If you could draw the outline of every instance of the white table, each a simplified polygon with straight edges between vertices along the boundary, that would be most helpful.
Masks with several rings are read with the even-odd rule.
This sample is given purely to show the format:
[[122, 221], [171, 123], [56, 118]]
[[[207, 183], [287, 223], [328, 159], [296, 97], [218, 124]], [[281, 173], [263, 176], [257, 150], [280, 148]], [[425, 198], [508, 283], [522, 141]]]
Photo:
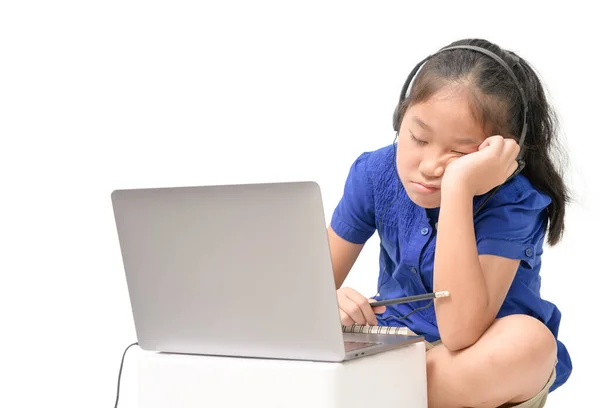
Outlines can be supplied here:
[[139, 364], [139, 408], [189, 408], [210, 407], [313, 408], [394, 407], [427, 408], [427, 399], [425, 343], [418, 342], [393, 350], [340, 363], [187, 355], [141, 352]]

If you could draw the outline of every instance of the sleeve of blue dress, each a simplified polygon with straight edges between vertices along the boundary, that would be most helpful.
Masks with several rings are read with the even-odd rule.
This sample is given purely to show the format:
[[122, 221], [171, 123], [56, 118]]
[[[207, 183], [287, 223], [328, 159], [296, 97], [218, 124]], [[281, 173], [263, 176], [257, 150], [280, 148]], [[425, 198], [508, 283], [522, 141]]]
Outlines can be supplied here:
[[376, 228], [375, 223], [373, 191], [368, 175], [367, 167], [368, 165], [369, 153], [363, 153], [351, 166], [345, 185], [342, 197], [332, 215], [331, 226], [338, 236], [352, 243], [361, 244], [365, 243], [373, 234]]
[[547, 218], [547, 207], [551, 201], [549, 197], [533, 188], [529, 182], [523, 176], [519, 176], [509, 184], [503, 186], [474, 220], [477, 245], [479, 255], [490, 254], [523, 261], [522, 265], [529, 268], [536, 264], [538, 258], [541, 254], [544, 241]]

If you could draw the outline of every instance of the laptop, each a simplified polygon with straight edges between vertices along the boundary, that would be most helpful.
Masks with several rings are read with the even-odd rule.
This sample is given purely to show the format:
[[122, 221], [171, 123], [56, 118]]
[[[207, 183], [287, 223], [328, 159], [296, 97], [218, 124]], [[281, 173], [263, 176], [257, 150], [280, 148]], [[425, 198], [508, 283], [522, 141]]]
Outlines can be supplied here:
[[111, 195], [115, 220], [138, 343], [145, 350], [173, 353], [338, 362], [370, 355], [421, 341], [421, 336], [350, 333], [342, 332], [320, 188], [316, 182], [284, 182], [274, 183], [116, 190]]

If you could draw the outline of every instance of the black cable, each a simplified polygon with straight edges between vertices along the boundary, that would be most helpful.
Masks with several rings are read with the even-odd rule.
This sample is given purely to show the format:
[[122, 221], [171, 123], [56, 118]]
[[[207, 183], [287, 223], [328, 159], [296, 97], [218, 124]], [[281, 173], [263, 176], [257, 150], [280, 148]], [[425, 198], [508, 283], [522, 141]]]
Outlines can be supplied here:
[[381, 320], [386, 320], [392, 318], [394, 318], [398, 320], [403, 320], [407, 318], [414, 313], [428, 308], [433, 304], [433, 300], [431, 300], [427, 305], [413, 310], [407, 314], [401, 317], [395, 316], [396, 315], [391, 315], [386, 317], [382, 317]]
[[396, 191], [394, 199], [390, 201], [383, 211], [379, 218], [380, 218], [380, 223], [382, 222], [390, 207], [397, 202], [400, 192], [400, 180], [399, 176], [397, 172], [396, 157], [397, 153], [397, 149], [396, 145], [398, 136], [398, 132], [396, 132], [394, 140], [392, 144], [394, 148], [394, 153], [392, 167], [397, 182], [396, 187]]
[[129, 345], [125, 350], [122, 357], [118, 376], [117, 393], [116, 395], [115, 408], [117, 408], [119, 399], [120, 387], [121, 376], [124, 362], [125, 356], [128, 350], [133, 346], [138, 345], [138, 343], [137, 342]]

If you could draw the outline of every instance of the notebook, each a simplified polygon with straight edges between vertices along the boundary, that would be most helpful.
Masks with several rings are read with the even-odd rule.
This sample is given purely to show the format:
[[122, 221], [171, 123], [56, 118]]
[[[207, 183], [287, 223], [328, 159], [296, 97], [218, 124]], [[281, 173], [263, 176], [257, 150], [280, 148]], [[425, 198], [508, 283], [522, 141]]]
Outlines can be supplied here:
[[341, 326], [320, 187], [314, 182], [276, 183], [116, 190], [112, 194], [114, 216], [138, 343], [145, 350], [176, 353], [323, 361], [342, 361], [404, 346], [422, 340], [419, 336], [343, 332]]
[[412, 333], [407, 327], [397, 326], [377, 326], [361, 325], [355, 324], [350, 326], [342, 325], [342, 329], [343, 333], [351, 333], [374, 334], [399, 335], [412, 335]]

